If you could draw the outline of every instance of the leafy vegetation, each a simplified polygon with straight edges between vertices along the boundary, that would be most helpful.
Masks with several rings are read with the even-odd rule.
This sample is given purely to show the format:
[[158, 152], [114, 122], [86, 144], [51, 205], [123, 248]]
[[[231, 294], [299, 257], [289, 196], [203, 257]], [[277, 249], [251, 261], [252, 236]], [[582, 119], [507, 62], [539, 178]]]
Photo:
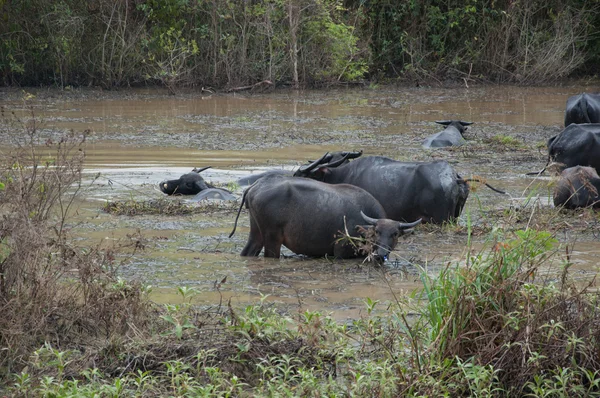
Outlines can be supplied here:
[[471, 81], [486, 80], [528, 83], [560, 79], [579, 71], [594, 73], [599, 56], [600, 40], [597, 33], [600, 22], [598, 2], [577, 0], [526, 1], [471, 0], [464, 2], [445, 0], [422, 1], [356, 0], [273, 0], [261, 2], [214, 0], [74, 1], [23, 0], [18, 2], [0, 1], [0, 81], [7, 85], [94, 85], [108, 88], [141, 84], [161, 84], [172, 90], [182, 86], [215, 87], [233, 89], [265, 82], [295, 86], [355, 82], [364, 79], [408, 78], [431, 83], [443, 79]]

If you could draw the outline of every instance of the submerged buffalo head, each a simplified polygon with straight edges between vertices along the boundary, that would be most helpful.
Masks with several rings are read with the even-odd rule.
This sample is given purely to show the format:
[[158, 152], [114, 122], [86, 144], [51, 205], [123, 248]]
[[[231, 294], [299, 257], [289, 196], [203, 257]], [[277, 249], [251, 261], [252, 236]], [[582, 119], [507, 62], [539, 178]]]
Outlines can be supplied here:
[[357, 226], [371, 242], [373, 246], [372, 254], [376, 261], [380, 263], [384, 262], [388, 257], [390, 252], [394, 249], [397, 244], [399, 237], [412, 232], [412, 228], [421, 223], [421, 218], [411, 223], [404, 223], [389, 219], [380, 219], [372, 218], [366, 215], [361, 210], [361, 216], [368, 225], [366, 226]]
[[195, 195], [204, 190], [210, 188], [215, 188], [211, 185], [206, 183], [200, 174], [203, 171], [211, 167], [211, 165], [200, 169], [193, 169], [192, 172], [182, 175], [179, 179], [163, 181], [159, 185], [160, 190], [167, 195]]
[[445, 121], [436, 121], [435, 123], [445, 126], [447, 128], [451, 126], [455, 128], [459, 131], [461, 135], [463, 135], [469, 125], [473, 124], [473, 122], [466, 122], [458, 120], [447, 120]]

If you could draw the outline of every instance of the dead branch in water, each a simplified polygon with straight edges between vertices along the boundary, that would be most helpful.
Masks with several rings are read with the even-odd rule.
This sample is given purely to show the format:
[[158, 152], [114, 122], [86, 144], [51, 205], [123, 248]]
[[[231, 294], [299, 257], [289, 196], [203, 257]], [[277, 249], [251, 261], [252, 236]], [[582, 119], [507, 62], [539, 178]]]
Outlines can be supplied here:
[[259, 87], [264, 86], [265, 88], [270, 86], [274, 86], [274, 84], [269, 80], [263, 80], [263, 81], [255, 83], [255, 84], [247, 86], [236, 87], [225, 90], [227, 92], [234, 92], [248, 90], [253, 90]]

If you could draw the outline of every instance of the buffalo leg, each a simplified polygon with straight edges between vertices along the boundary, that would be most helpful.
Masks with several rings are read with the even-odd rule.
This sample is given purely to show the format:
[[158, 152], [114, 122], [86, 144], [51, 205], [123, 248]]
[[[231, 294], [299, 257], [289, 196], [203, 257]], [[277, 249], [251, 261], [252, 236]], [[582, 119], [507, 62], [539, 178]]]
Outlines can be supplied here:
[[281, 247], [283, 243], [283, 237], [278, 234], [267, 234], [265, 237], [265, 251], [264, 253], [265, 257], [277, 258], [281, 257], [280, 256]]
[[242, 251], [240, 255], [243, 256], [258, 256], [260, 253], [264, 245], [264, 240], [261, 232], [253, 217], [251, 215], [250, 220], [250, 232], [247, 243]]

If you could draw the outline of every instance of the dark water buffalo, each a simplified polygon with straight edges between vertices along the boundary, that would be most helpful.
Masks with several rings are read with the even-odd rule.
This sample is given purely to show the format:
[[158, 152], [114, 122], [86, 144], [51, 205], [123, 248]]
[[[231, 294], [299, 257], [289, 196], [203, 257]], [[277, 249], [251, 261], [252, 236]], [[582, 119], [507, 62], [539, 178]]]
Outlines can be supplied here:
[[[237, 180], [238, 185], [243, 186], [247, 186], [252, 184], [259, 179], [271, 175], [275, 175], [292, 176], [294, 172], [290, 170], [282, 170], [276, 169], [274, 170], [270, 170], [262, 173], [246, 176], [241, 178]], [[354, 152], [340, 151], [329, 153], [327, 155], [326, 162], [335, 162], [339, 160], [343, 159], [343, 163], [347, 163], [350, 159], [354, 159], [359, 157], [362, 155], [362, 151]]]
[[566, 127], [571, 124], [600, 123], [600, 94], [591, 94], [583, 93], [583, 94], [572, 96], [568, 98], [566, 106], [564, 126]]
[[398, 237], [417, 225], [421, 220], [408, 224], [386, 219], [385, 211], [376, 199], [363, 189], [348, 184], [332, 185], [308, 179], [270, 175], [259, 180], [245, 191], [230, 237], [234, 234], [242, 206], [245, 202], [250, 214], [250, 232], [248, 241], [241, 253], [242, 256], [258, 256], [264, 247], [266, 257], [279, 258], [282, 244], [295, 253], [318, 257], [329, 255], [339, 258], [350, 258], [359, 256], [354, 247], [339, 239], [341, 232], [347, 230], [350, 236], [359, 236], [362, 224], [364, 229], [374, 229], [376, 242], [373, 254], [378, 261], [383, 260], [396, 245]]
[[437, 123], [447, 127], [444, 130], [430, 136], [425, 139], [422, 145], [425, 148], [436, 148], [452, 146], [460, 146], [466, 143], [463, 135], [467, 128], [465, 128], [473, 123], [471, 122], [467, 122], [450, 120], [448, 121], [435, 121]]
[[320, 159], [307, 166], [303, 166], [296, 172], [295, 176], [312, 178], [332, 184], [351, 184], [362, 188], [373, 195], [382, 205], [388, 218], [399, 221], [410, 222], [421, 219], [425, 222], [439, 223], [452, 220], [459, 217], [469, 194], [469, 188], [467, 182], [458, 175], [446, 161], [422, 162], [401, 162], [379, 156], [367, 156], [339, 167], [332, 163], [325, 163]]
[[564, 164], [564, 168], [576, 166], [589, 166], [595, 168], [597, 172], [600, 172], [600, 124], [571, 124], [564, 129], [560, 134], [549, 139], [548, 146], [549, 161]]
[[576, 166], [563, 170], [554, 191], [553, 197], [555, 206], [562, 206], [566, 208], [572, 209], [591, 206], [595, 208], [600, 207], [600, 178], [596, 170], [590, 167]]
[[203, 171], [211, 167], [211, 165], [200, 169], [193, 169], [192, 172], [182, 175], [179, 179], [164, 181], [159, 184], [159, 187], [162, 192], [168, 195], [195, 195], [197, 196], [191, 199], [197, 201], [204, 199], [213, 198], [227, 200], [231, 200], [235, 199], [229, 190], [221, 188], [217, 188], [205, 181], [200, 174]]

